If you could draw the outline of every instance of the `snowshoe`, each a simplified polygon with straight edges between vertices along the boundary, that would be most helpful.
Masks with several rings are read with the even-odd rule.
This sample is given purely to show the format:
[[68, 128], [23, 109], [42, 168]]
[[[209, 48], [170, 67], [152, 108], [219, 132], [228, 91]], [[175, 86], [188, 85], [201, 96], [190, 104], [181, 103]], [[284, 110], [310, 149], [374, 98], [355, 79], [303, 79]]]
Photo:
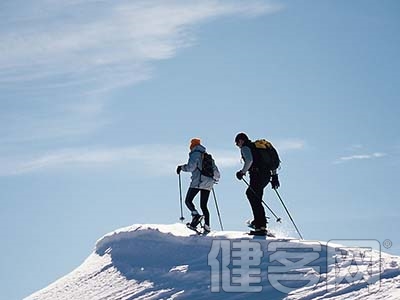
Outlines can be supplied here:
[[257, 229], [259, 230], [251, 230], [248, 234], [248, 235], [263, 236], [271, 237], [275, 237], [275, 235], [271, 232], [268, 230], [267, 229], [263, 230]]
[[194, 215], [192, 218], [192, 220], [190, 224], [192, 228], [193, 227], [196, 228], [200, 223], [203, 219], [205, 217], [201, 215]]
[[[251, 219], [247, 220], [245, 221], [247, 222], [245, 222], [248, 227], [253, 229], [257, 228], [255, 226], [255, 221]], [[266, 217], [266, 221], [267, 225], [269, 223], [268, 221], [269, 217]]]
[[246, 225], [250, 228], [255, 229], [254, 220], [247, 220], [246, 223]]
[[203, 234], [202, 233], [197, 227], [194, 227], [190, 224], [192, 223], [187, 223], [186, 225], [188, 229], [189, 229], [195, 232], [199, 235]]
[[209, 234], [211, 230], [209, 226], [208, 225], [204, 225], [203, 228], [203, 233], [201, 234], [205, 235]]

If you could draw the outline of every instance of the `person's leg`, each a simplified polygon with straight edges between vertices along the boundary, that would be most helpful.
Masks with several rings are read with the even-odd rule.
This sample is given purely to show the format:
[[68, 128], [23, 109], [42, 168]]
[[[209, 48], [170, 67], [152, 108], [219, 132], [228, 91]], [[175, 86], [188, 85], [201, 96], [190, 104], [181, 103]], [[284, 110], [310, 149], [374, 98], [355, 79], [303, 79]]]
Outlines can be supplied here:
[[250, 188], [248, 188], [246, 192], [247, 197], [249, 201], [252, 210], [253, 216], [253, 221], [254, 227], [258, 229], [262, 227], [266, 227], [266, 220], [264, 207], [263, 207], [259, 197], [256, 196]]
[[262, 203], [263, 192], [265, 185], [265, 180], [262, 180], [258, 174], [250, 174], [250, 187], [246, 190], [246, 194], [251, 206], [253, 214], [254, 220], [255, 229], [259, 229], [263, 227], [266, 228], [266, 217], [264, 207]]
[[198, 213], [193, 202], [193, 201], [195, 197], [199, 191], [199, 189], [193, 188], [189, 188], [186, 195], [185, 202], [186, 205], [189, 210], [190, 210], [191, 214], [191, 215], [195, 215], [198, 214]]
[[193, 188], [189, 188], [186, 196], [185, 203], [191, 212], [192, 218], [192, 220], [190, 224], [192, 227], [196, 227], [200, 222], [202, 218], [202, 217], [198, 212], [195, 207], [193, 200], [200, 190], [201, 189]]
[[200, 195], [200, 203], [201, 209], [203, 213], [205, 220], [205, 225], [210, 226], [210, 216], [209, 211], [207, 206], [210, 193], [210, 191], [208, 190], [201, 190]]

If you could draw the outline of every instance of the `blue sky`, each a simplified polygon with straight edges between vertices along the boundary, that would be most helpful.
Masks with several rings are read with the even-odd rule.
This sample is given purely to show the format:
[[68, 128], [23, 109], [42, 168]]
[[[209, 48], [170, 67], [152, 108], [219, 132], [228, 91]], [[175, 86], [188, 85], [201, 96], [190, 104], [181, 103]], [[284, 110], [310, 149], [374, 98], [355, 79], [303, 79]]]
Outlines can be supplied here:
[[[305, 238], [321, 240], [340, 239], [390, 239], [394, 245], [386, 251], [400, 255], [400, 240], [396, 229], [400, 226], [398, 189], [400, 158], [399, 120], [400, 54], [400, 4], [397, 0], [255, 1], [121, 1], [41, 0], [37, 1], [7, 0], [0, 3], [0, 221], [2, 231], [2, 254], [0, 275], [5, 299], [19, 299], [48, 284], [78, 266], [93, 249], [95, 241], [110, 230], [136, 223], [173, 223], [179, 221], [179, 195], [176, 165], [186, 162], [189, 142], [192, 137], [199, 137], [214, 156], [223, 174], [216, 192], [225, 230], [246, 230], [244, 222], [252, 216], [244, 192], [246, 187], [233, 176], [241, 166], [239, 151], [232, 142], [237, 132], [244, 131], [252, 138], [267, 138], [277, 146], [283, 162], [280, 174], [281, 194]], [[296, 235], [275, 194], [268, 188], [264, 199], [286, 221], [280, 226], [271, 221], [271, 228], [278, 232]], [[220, 228], [211, 197], [212, 228]], [[184, 193], [189, 183], [189, 174], [182, 177]]]

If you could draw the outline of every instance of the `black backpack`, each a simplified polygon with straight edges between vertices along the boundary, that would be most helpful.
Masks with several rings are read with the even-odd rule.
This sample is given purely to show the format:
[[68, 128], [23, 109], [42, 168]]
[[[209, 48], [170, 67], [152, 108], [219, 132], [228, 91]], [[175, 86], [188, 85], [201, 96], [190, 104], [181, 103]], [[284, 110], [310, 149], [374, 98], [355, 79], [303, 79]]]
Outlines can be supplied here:
[[212, 157], [212, 155], [206, 152], [203, 152], [202, 155], [202, 167], [200, 170], [201, 174], [204, 176], [213, 178], [214, 176], [214, 160]]
[[275, 170], [279, 168], [281, 160], [280, 159], [277, 151], [270, 142], [264, 139], [260, 139], [255, 141], [251, 143], [251, 147], [253, 158], [253, 165], [259, 168], [269, 170]]

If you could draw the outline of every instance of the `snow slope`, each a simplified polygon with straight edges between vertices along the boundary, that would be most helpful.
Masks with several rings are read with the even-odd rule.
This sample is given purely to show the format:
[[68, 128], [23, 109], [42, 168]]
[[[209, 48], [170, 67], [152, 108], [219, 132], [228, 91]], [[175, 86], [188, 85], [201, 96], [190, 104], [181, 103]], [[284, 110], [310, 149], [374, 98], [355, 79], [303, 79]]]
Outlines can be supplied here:
[[[284, 238], [251, 237], [242, 232], [213, 232], [206, 237], [196, 235], [182, 224], [162, 225], [145, 224], [120, 229], [101, 238], [97, 243], [94, 251], [83, 264], [69, 274], [30, 296], [25, 300], [39, 300], [133, 299], [330, 299], [400, 299], [400, 258], [375, 251], [359, 252], [353, 248], [313, 241], [302, 241]], [[242, 271], [242, 278], [231, 274]], [[251, 268], [245, 267], [246, 262], [252, 264]], [[228, 252], [224, 252], [227, 244], [230, 248]], [[211, 289], [220, 289], [217, 294]], [[247, 292], [236, 291], [245, 288]]]

